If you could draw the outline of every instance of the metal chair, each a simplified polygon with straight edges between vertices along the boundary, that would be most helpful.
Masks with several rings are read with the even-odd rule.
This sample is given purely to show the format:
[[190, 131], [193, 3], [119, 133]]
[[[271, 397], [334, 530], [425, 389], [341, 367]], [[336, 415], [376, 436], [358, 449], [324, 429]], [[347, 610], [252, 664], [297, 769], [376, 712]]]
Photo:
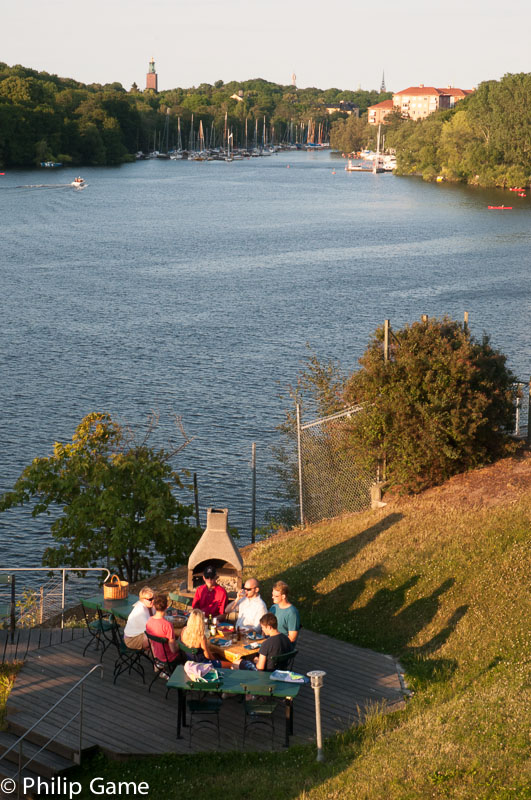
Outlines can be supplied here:
[[178, 644], [181, 654], [183, 662], [189, 660], [194, 661], [198, 661], [197, 657], [202, 650], [202, 648], [198, 647], [194, 647], [196, 648], [186, 646], [180, 639]]
[[101, 644], [102, 650], [100, 658], [101, 663], [104, 653], [113, 641], [105, 635], [110, 633], [115, 623], [111, 617], [104, 615], [102, 611], [98, 609], [96, 619], [91, 620], [88, 612], [82, 601], [81, 606], [87, 629], [91, 637], [88, 642], [83, 651], [83, 656], [85, 656], [86, 651], [91, 644], [95, 644], [95, 649], [99, 649]]
[[[173, 654], [169, 646], [169, 641], [166, 637], [158, 636], [151, 634], [146, 631], [146, 636], [149, 642], [152, 662], [155, 674], [149, 686], [149, 692], [156, 680], [160, 678], [167, 680], [172, 674], [177, 665], [180, 663], [180, 658], [172, 658]], [[154, 643], [161, 645], [164, 653], [164, 659], [160, 659], [155, 653], [153, 646]], [[169, 688], [166, 689], [166, 696], [167, 698]]]
[[177, 604], [184, 607], [185, 610], [192, 605], [193, 599], [190, 597], [179, 594], [180, 593], [169, 592], [169, 597], [173, 604]]
[[119, 675], [126, 671], [130, 674], [133, 670], [142, 677], [143, 684], [145, 683], [144, 670], [140, 661], [143, 654], [142, 650], [134, 650], [127, 647], [123, 640], [120, 626], [114, 620], [111, 630], [111, 638], [112, 642], [116, 648], [118, 656], [114, 663], [113, 678], [114, 685]]
[[[265, 697], [260, 699], [244, 699], [244, 717], [243, 740], [242, 744], [245, 746], [246, 735], [248, 728], [254, 725], [265, 725], [271, 727], [271, 736], [272, 748], [274, 745], [275, 734], [274, 713], [278, 704], [276, 700], [272, 697], [273, 687], [269, 687], [269, 697]], [[248, 687], [242, 686], [243, 690], [248, 694]]]
[[273, 664], [274, 669], [291, 670], [296, 656], [299, 650], [295, 649], [294, 650], [281, 654], [275, 656], [271, 656], [271, 660]]
[[[198, 699], [189, 699], [187, 703], [190, 715], [189, 730], [189, 747], [191, 749], [194, 721], [194, 717], [200, 717], [195, 724], [196, 730], [210, 726], [214, 727], [217, 731], [217, 742], [219, 748], [220, 742], [220, 735], [219, 712], [223, 702], [221, 696], [217, 696], [213, 697], [204, 695], [200, 695]], [[215, 716], [215, 721], [209, 718]], [[221, 693], [221, 683], [219, 687]]]

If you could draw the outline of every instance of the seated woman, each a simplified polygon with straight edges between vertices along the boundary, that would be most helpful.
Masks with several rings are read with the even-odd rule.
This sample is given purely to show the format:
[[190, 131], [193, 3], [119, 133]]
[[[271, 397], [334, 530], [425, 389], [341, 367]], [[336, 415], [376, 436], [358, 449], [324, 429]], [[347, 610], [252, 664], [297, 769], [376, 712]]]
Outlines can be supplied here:
[[155, 611], [154, 616], [150, 617], [146, 624], [146, 632], [159, 637], [164, 637], [169, 640], [166, 649], [161, 643], [155, 642], [151, 642], [154, 657], [159, 661], [172, 663], [179, 658], [180, 653], [177, 641], [175, 639], [173, 624], [165, 619], [165, 613], [169, 604], [167, 595], [163, 593], [157, 593], [154, 597], [153, 603]]
[[215, 668], [232, 666], [229, 662], [225, 662], [215, 659], [209, 647], [205, 632], [205, 621], [203, 612], [198, 608], [191, 610], [186, 626], [182, 629], [180, 637], [181, 641], [186, 647], [197, 649], [196, 653], [186, 655], [187, 660], [198, 662], [210, 662]]

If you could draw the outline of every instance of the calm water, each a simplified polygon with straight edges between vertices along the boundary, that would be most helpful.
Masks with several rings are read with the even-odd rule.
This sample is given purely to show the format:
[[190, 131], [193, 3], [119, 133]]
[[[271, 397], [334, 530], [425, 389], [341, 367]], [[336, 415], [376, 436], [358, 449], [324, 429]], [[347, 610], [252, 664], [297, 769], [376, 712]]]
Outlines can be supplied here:
[[[461, 316], [468, 309], [473, 333], [489, 332], [520, 378], [529, 377], [529, 268], [531, 204], [520, 197], [513, 212], [487, 212], [487, 203], [508, 203], [508, 195], [381, 175], [344, 173], [343, 163], [326, 154], [293, 153], [231, 164], [148, 161], [112, 169], [84, 169], [88, 188], [28, 188], [37, 183], [62, 184], [75, 176], [74, 170], [10, 172], [0, 178], [1, 242], [1, 362], [0, 491], [8, 489], [31, 458], [49, 454], [55, 440], [68, 441], [81, 418], [94, 409], [107, 411], [141, 429], [151, 408], [161, 412], [161, 443], [172, 428], [171, 415], [177, 412], [194, 441], [179, 458], [180, 465], [198, 473], [202, 520], [206, 506], [228, 506], [231, 521], [247, 536], [250, 525], [250, 443], [257, 441], [259, 517], [275, 506], [275, 478], [267, 469], [284, 407], [277, 391], [294, 379], [309, 343], [321, 358], [338, 358], [345, 369], [354, 367], [375, 327], [388, 317], [397, 326], [426, 314]], [[27, 510], [15, 510], [0, 517], [0, 566], [37, 565], [49, 540], [44, 519], [31, 520]]]

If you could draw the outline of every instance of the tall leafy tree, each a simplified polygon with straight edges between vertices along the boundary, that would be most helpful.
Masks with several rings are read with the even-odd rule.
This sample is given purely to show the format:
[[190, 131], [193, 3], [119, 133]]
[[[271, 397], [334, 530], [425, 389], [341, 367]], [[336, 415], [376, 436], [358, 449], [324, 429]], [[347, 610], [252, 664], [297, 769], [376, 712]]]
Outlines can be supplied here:
[[24, 469], [11, 491], [0, 497], [0, 512], [18, 505], [31, 504], [33, 517], [49, 513], [53, 509], [62, 511], [51, 524], [51, 532], [56, 544], [45, 551], [42, 563], [53, 567], [63, 565], [82, 567], [105, 565], [133, 582], [152, 572], [157, 560], [169, 569], [185, 561], [197, 541], [198, 531], [189, 521], [193, 507], [180, 503], [173, 492], [184, 488], [181, 477], [171, 466], [170, 460], [182, 447], [169, 451], [163, 448], [155, 449], [149, 445], [149, 434], [140, 444], [106, 413], [91, 413], [82, 420], [68, 444], [55, 443], [52, 456], [36, 459]]
[[389, 478], [394, 484], [411, 491], [417, 491], [439, 483], [454, 474], [485, 463], [506, 452], [510, 445], [506, 432], [513, 422], [513, 400], [511, 386], [515, 378], [507, 367], [505, 356], [491, 347], [487, 336], [478, 342], [463, 325], [446, 317], [408, 325], [395, 332], [389, 360], [383, 359], [383, 328], [378, 329], [360, 361], [361, 369], [352, 374], [345, 387], [344, 398], [347, 404], [360, 404], [364, 407], [352, 427], [349, 445], [357, 458], [362, 457], [368, 463], [386, 459]]

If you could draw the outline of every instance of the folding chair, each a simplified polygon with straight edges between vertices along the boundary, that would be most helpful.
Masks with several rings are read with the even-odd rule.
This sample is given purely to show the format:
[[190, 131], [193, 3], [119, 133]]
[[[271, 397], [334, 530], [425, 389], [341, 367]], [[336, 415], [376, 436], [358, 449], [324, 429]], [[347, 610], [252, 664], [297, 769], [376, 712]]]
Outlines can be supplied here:
[[[172, 658], [173, 654], [170, 649], [169, 644], [169, 640], [165, 637], [158, 636], [151, 634], [146, 631], [146, 636], [150, 644], [151, 658], [155, 672], [155, 675], [149, 686], [149, 692], [153, 684], [159, 678], [166, 680], [170, 677], [176, 667], [180, 662], [180, 658]], [[163, 647], [164, 659], [160, 659], [154, 652], [153, 643], [159, 644]], [[166, 694], [166, 698], [169, 690], [167, 687]]]
[[271, 656], [271, 660], [273, 663], [274, 669], [291, 670], [296, 656], [299, 650], [295, 649], [294, 650], [281, 654], [275, 656]]
[[[274, 713], [278, 705], [277, 701], [272, 697], [273, 687], [269, 687], [269, 697], [252, 700], [244, 699], [244, 717], [243, 740], [243, 746], [245, 746], [246, 735], [248, 728], [254, 725], [265, 725], [271, 727], [271, 734], [272, 748], [274, 745], [275, 732], [274, 717]], [[243, 686], [244, 693], [248, 693], [248, 687]]]
[[173, 604], [177, 604], [184, 607], [184, 609], [191, 607], [193, 600], [191, 597], [185, 596], [178, 593], [169, 592], [169, 597]]
[[96, 619], [90, 619], [89, 614], [82, 601], [81, 606], [87, 629], [91, 637], [88, 642], [83, 651], [83, 656], [85, 656], [86, 651], [91, 644], [95, 644], [95, 649], [99, 649], [101, 644], [102, 650], [100, 658], [101, 663], [105, 652], [112, 642], [112, 641], [104, 635], [111, 632], [114, 622], [108, 617], [104, 616], [100, 609], [98, 610]]
[[178, 644], [181, 655], [183, 662], [188, 660], [195, 661], [197, 660], [197, 657], [201, 650], [199, 647], [193, 648], [186, 646], [180, 639]]
[[[217, 731], [217, 742], [219, 748], [220, 742], [220, 733], [219, 712], [223, 702], [221, 696], [209, 697], [201, 694], [197, 700], [193, 698], [188, 700], [187, 704], [190, 716], [189, 729], [189, 748], [191, 748], [193, 731], [194, 717], [201, 717], [196, 722], [196, 730], [209, 726], [214, 727]], [[209, 718], [215, 716], [215, 721]]]
[[130, 674], [133, 670], [142, 677], [143, 684], [145, 683], [144, 674], [144, 670], [140, 660], [144, 651], [130, 649], [125, 644], [123, 640], [120, 626], [114, 620], [111, 631], [112, 642], [116, 648], [118, 655], [114, 665], [113, 676], [114, 685], [119, 675], [126, 671]]

